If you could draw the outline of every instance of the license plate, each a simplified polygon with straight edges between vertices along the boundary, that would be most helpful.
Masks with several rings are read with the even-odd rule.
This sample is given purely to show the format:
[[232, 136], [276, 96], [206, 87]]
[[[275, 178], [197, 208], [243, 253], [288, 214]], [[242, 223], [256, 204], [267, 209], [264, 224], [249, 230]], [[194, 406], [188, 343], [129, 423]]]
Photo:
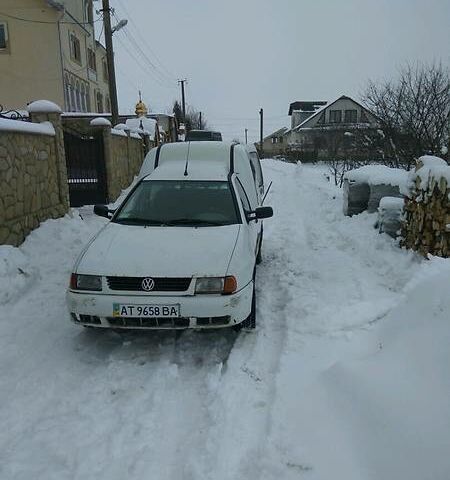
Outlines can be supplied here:
[[159, 305], [137, 304], [123, 304], [113, 303], [113, 317], [128, 317], [157, 318], [179, 317], [179, 305]]

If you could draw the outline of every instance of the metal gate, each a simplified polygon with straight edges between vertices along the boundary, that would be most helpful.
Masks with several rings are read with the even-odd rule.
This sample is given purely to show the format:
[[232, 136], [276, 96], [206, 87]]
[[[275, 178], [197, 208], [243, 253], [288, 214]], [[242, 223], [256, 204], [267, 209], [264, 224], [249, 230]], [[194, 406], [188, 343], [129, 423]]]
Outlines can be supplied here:
[[103, 139], [101, 134], [95, 135], [78, 135], [65, 131], [64, 136], [68, 180], [70, 201], [71, 206], [76, 207], [84, 205], [101, 204], [107, 203], [107, 190], [105, 164], [103, 144]]

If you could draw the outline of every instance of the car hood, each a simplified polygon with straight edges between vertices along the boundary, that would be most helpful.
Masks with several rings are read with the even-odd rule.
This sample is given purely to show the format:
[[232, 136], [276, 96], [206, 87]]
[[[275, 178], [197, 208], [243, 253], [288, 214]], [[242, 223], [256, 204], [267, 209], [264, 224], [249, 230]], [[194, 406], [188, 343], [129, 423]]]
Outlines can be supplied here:
[[214, 227], [149, 227], [122, 225], [114, 223], [109, 223], [90, 244], [81, 257], [76, 267], [77, 273], [113, 276], [144, 276], [167, 277], [185, 277], [206, 275], [217, 276], [225, 276], [239, 233], [240, 225], [233, 225]]

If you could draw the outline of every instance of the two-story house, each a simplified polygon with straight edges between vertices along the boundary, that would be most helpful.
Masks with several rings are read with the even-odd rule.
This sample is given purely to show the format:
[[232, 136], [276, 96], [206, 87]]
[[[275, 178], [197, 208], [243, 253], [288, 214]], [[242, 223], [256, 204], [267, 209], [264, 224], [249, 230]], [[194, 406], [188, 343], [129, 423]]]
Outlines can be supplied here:
[[362, 105], [348, 96], [342, 96], [332, 102], [295, 102], [290, 106], [289, 113], [292, 119], [292, 128], [285, 134], [288, 151], [297, 152], [302, 159], [309, 160], [326, 160], [349, 156], [359, 156], [358, 140], [362, 132], [367, 136], [377, 131], [378, 125], [376, 117]]
[[0, 104], [7, 108], [24, 109], [28, 103], [38, 99], [48, 99], [60, 105], [65, 111], [88, 112], [110, 112], [110, 100], [106, 50], [95, 38], [93, 0], [2, 0], [0, 11]]

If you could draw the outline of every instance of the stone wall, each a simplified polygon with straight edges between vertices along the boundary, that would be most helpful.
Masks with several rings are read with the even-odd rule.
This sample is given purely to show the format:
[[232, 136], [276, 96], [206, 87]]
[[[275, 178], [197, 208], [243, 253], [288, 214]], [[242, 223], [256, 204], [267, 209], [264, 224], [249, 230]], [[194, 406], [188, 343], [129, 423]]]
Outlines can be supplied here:
[[44, 124], [51, 132], [54, 128], [55, 134], [41, 132], [29, 123], [12, 120], [3, 120], [0, 129], [0, 244], [8, 244], [16, 246], [23, 242], [28, 233], [35, 228], [43, 221], [49, 218], [56, 218], [64, 215], [69, 209], [67, 179], [63, 138], [60, 118], [60, 114], [55, 112], [49, 113], [40, 112], [35, 114], [31, 113], [32, 122], [37, 123], [50, 121], [53, 126]]
[[103, 128], [104, 146], [108, 192], [108, 198], [110, 202], [115, 201], [119, 196], [122, 190], [128, 187], [132, 182], [135, 176], [138, 174], [144, 159], [144, 144], [143, 140], [132, 134], [121, 131], [115, 131], [108, 128]]

